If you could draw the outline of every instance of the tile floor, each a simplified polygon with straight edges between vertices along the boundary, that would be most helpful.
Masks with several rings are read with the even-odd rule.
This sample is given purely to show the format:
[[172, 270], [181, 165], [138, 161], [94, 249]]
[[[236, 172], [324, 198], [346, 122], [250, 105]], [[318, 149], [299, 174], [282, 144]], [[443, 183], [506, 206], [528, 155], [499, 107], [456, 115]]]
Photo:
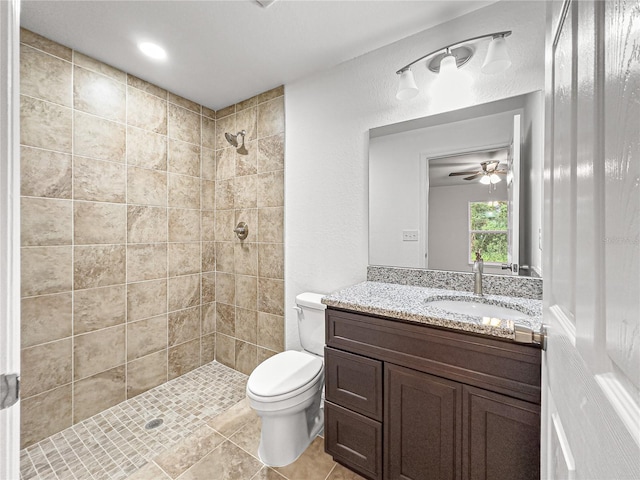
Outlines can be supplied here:
[[[260, 429], [259, 417], [252, 411], [245, 399], [246, 376], [215, 361], [189, 373], [124, 402], [48, 438], [21, 451], [21, 480], [75, 479], [80, 480], [285, 480], [358, 480], [362, 478], [336, 463], [324, 452], [323, 439], [318, 437], [297, 461], [288, 466], [274, 469], [264, 466], [257, 458]], [[161, 426], [151, 430], [144, 429], [147, 422], [157, 418], [164, 420]]]

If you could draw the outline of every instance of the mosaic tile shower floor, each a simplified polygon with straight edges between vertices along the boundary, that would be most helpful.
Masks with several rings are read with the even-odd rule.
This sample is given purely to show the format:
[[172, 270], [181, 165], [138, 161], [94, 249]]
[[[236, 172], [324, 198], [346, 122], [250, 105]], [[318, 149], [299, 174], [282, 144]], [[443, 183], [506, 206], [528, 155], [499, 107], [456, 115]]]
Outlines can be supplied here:
[[[216, 362], [212, 362], [184, 375], [102, 412], [21, 451], [21, 480], [121, 480], [261, 480], [356, 480], [361, 478], [333, 461], [324, 451], [323, 439], [318, 437], [299, 459], [289, 466], [274, 469], [264, 466], [256, 456], [260, 435], [260, 420], [250, 408], [244, 398], [247, 376]], [[144, 429], [147, 422], [160, 417], [164, 421], [160, 427], [150, 430]]]

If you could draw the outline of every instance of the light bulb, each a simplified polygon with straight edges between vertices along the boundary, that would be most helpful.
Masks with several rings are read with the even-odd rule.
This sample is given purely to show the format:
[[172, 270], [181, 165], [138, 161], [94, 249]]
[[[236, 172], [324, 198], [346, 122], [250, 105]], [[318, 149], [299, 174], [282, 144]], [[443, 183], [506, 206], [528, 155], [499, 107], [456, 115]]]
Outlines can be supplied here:
[[491, 183], [490, 177], [486, 174], [482, 176], [479, 181], [481, 184], [488, 185]]
[[472, 101], [472, 87], [473, 81], [470, 75], [465, 72], [457, 68], [456, 59], [453, 55], [449, 54], [441, 59], [440, 70], [430, 89], [430, 98], [436, 110], [451, 110], [469, 105]]
[[490, 175], [489, 178], [491, 184], [496, 184], [503, 180], [496, 174], [494, 173]]
[[396, 96], [397, 100], [406, 100], [410, 99], [414, 97], [418, 94], [418, 89], [414, 79], [412, 71], [408, 69], [399, 74], [399, 79], [398, 90]]
[[495, 74], [503, 72], [511, 66], [511, 61], [508, 52], [506, 42], [504, 36], [494, 37], [489, 45], [486, 57], [481, 69], [482, 73], [489, 74]]
[[146, 55], [151, 58], [159, 60], [164, 60], [167, 56], [166, 52], [163, 48], [156, 44], [149, 42], [143, 42], [138, 44], [138, 48]]

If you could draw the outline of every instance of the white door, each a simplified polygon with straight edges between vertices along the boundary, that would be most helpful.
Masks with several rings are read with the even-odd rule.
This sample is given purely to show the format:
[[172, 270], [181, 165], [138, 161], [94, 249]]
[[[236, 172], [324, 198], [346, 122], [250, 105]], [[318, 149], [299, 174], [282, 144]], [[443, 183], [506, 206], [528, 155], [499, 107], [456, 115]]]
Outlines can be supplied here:
[[[19, 40], [19, 0], [0, 1], [0, 374], [19, 374], [20, 289], [19, 212], [19, 137], [18, 133], [19, 121], [18, 96], [19, 74], [18, 50]], [[19, 402], [11, 406], [0, 410], [0, 479], [19, 479]]]
[[514, 115], [513, 122], [513, 132], [508, 159], [507, 187], [508, 215], [508, 239], [507, 262], [511, 267], [511, 272], [518, 275], [519, 269], [519, 239], [520, 193], [520, 162], [521, 140], [521, 115]]
[[543, 359], [542, 478], [611, 480], [640, 479], [640, 61], [640, 5], [638, 1], [551, 1], [548, 11], [545, 158], [545, 282], [544, 289], [545, 321], [549, 324], [547, 346]]

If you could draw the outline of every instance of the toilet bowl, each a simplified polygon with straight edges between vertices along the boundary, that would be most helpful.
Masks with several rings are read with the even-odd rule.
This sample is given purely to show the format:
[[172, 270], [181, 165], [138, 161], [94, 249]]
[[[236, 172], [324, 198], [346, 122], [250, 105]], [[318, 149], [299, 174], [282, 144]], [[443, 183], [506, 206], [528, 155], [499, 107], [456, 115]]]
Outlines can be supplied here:
[[248, 379], [246, 391], [250, 405], [262, 419], [260, 444], [257, 452], [262, 462], [270, 466], [282, 466], [290, 464], [298, 458], [323, 428], [324, 420], [322, 405], [324, 378], [323, 350], [324, 346], [324, 312], [325, 306], [320, 303], [321, 294], [305, 293], [296, 297], [301, 343], [305, 351], [292, 350], [279, 353], [269, 358], [256, 367]]

